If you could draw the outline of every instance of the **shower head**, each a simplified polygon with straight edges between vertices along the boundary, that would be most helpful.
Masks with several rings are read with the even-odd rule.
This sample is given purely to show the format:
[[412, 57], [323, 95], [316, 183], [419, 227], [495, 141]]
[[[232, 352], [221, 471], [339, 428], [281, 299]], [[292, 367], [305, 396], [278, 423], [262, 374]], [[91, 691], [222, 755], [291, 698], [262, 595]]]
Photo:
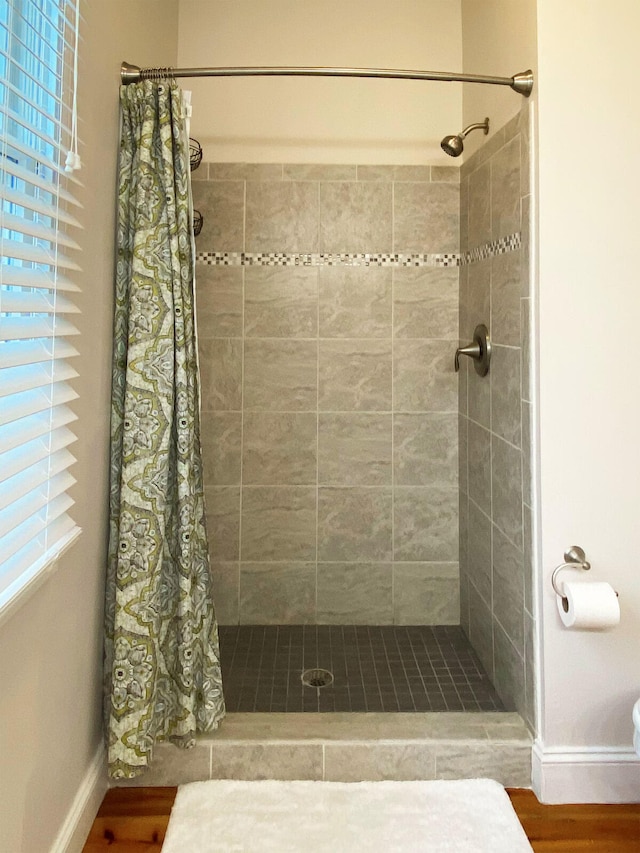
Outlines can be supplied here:
[[464, 147], [463, 140], [470, 132], [476, 129], [483, 129], [486, 136], [489, 131], [489, 118], [487, 117], [483, 123], [475, 123], [468, 126], [459, 135], [450, 135], [443, 138], [441, 142], [441, 147], [449, 156], [456, 157], [461, 155]]
[[441, 147], [449, 156], [456, 157], [460, 156], [463, 150], [463, 140], [461, 135], [448, 135], [441, 140]]

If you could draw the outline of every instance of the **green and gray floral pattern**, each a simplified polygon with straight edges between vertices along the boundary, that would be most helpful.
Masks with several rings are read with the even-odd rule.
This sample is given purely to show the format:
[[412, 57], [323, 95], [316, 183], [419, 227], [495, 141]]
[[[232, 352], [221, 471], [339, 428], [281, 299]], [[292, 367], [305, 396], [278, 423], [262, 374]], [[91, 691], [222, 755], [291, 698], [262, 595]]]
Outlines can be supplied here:
[[186, 747], [193, 745], [195, 734], [216, 728], [224, 713], [217, 630], [213, 605], [205, 524], [200, 441], [198, 372], [194, 322], [193, 253], [188, 154], [181, 91], [175, 83], [147, 81], [121, 88], [122, 126], [120, 149], [111, 441], [110, 536], [106, 591], [105, 714], [110, 775], [114, 778], [139, 776], [150, 763], [155, 742], [167, 739]]

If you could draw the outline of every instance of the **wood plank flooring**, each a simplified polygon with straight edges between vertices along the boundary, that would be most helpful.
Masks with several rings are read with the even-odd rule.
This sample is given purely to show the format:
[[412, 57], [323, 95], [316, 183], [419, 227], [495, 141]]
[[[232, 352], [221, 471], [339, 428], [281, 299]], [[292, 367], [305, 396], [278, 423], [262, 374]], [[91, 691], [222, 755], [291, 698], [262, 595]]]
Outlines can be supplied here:
[[[638, 853], [640, 849], [640, 804], [610, 805], [581, 804], [577, 805], [541, 805], [531, 790], [507, 789], [515, 810], [536, 853]], [[132, 788], [112, 789], [107, 792], [84, 848], [85, 853], [160, 853], [176, 791], [175, 787], [158, 788]]]

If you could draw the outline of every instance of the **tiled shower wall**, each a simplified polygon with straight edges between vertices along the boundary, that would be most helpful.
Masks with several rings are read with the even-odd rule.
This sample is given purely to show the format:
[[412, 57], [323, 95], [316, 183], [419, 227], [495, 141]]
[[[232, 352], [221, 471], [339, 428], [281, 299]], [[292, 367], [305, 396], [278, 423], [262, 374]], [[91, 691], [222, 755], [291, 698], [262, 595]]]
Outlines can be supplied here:
[[459, 251], [459, 170], [454, 167], [408, 167], [206, 164], [193, 174], [194, 206], [204, 214], [204, 227], [196, 242], [199, 345], [202, 377], [202, 428], [207, 514], [219, 623], [459, 624], [458, 523], [458, 390], [452, 360], [458, 338], [458, 268], [446, 256]]
[[529, 270], [529, 150], [528, 111], [526, 107], [482, 147], [461, 168], [461, 249], [470, 252], [507, 235], [520, 234], [521, 246], [517, 250], [478, 259], [460, 268], [460, 335], [464, 343], [471, 341], [475, 325], [483, 321], [491, 331], [493, 349], [490, 375], [481, 379], [468, 362], [460, 373], [460, 535], [461, 623], [507, 708], [515, 708], [533, 727], [532, 592], [531, 567], [531, 394], [529, 374], [530, 279]]

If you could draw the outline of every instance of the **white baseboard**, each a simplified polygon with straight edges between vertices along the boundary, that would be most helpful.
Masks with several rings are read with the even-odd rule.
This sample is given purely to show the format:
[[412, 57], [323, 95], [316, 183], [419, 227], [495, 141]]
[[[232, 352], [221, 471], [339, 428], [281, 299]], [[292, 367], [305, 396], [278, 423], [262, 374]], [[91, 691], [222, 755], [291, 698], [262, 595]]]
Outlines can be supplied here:
[[105, 747], [101, 743], [85, 775], [54, 843], [49, 853], [81, 853], [95, 817], [108, 787], [106, 765]]
[[568, 803], [613, 803], [640, 802], [640, 758], [631, 747], [627, 749], [600, 747], [545, 747], [537, 740], [532, 749], [532, 778], [534, 791], [541, 802], [549, 804]]

